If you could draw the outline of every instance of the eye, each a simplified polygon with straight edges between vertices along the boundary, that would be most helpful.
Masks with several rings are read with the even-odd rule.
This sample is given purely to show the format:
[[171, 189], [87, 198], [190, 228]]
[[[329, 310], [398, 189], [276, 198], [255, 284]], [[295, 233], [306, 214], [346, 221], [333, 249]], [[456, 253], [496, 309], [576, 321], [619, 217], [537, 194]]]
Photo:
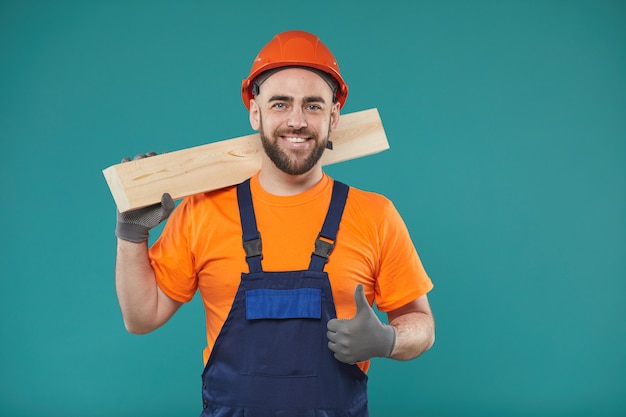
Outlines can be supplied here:
[[322, 106], [321, 106], [317, 104], [309, 104], [308, 106], [307, 104], [306, 110], [310, 111], [317, 112], [322, 110]]
[[274, 109], [279, 110], [283, 110], [287, 108], [287, 104], [283, 102], [276, 102], [272, 104], [271, 108]]

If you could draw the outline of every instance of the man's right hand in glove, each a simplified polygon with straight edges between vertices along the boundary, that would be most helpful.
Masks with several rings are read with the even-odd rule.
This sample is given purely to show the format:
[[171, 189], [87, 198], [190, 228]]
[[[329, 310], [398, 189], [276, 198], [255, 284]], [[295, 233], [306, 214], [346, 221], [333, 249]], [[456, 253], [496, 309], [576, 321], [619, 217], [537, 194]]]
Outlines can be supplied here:
[[[155, 227], [168, 218], [175, 206], [174, 202], [169, 193], [163, 193], [161, 202], [153, 205], [121, 213], [117, 210], [117, 223], [115, 232], [117, 237], [124, 240], [136, 243], [140, 243], [148, 240], [150, 230]], [[156, 155], [153, 151], [148, 153], [135, 156], [134, 160], [141, 159]], [[128, 162], [131, 158], [124, 158], [121, 162]]]
[[[116, 236], [118, 236], [116, 261], [116, 290], [126, 328], [130, 333], [144, 334], [158, 328], [170, 318], [182, 304], [166, 295], [157, 284], [155, 274], [150, 262], [147, 244], [135, 244], [148, 241], [149, 231], [167, 218], [174, 209], [174, 203], [170, 195], [165, 193], [162, 197], [161, 203], [123, 213], [117, 212]], [[137, 155], [134, 159], [139, 159], [155, 155], [155, 152], [141, 155]], [[131, 158], [124, 158], [123, 162], [128, 162]]]

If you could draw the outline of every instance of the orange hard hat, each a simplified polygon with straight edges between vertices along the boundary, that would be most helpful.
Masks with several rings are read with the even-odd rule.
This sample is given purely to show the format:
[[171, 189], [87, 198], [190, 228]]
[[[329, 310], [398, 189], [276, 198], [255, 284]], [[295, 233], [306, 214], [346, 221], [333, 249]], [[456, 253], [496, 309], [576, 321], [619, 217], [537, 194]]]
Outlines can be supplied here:
[[336, 98], [342, 108], [348, 96], [348, 87], [340, 73], [339, 67], [333, 54], [321, 41], [318, 37], [306, 31], [292, 30], [283, 32], [278, 34], [264, 46], [258, 54], [253, 63], [248, 77], [242, 81], [242, 98], [245, 106], [249, 109], [250, 101], [254, 96], [253, 89], [253, 82], [256, 77], [266, 71], [278, 68], [294, 66], [299, 67], [306, 67], [321, 71], [330, 75], [337, 81], [338, 85], [336, 93]]

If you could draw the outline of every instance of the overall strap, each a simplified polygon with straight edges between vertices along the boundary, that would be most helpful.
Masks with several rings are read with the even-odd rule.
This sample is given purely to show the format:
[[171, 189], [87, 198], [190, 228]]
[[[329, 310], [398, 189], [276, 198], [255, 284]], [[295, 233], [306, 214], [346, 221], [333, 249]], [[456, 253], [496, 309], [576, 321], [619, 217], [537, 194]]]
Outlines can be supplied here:
[[338, 181], [334, 181], [330, 205], [321, 231], [318, 236], [315, 243], [315, 250], [311, 256], [311, 261], [309, 266], [309, 270], [322, 272], [331, 252], [333, 251], [337, 234], [345, 206], [349, 189], [347, 185]]
[[248, 264], [250, 273], [261, 272], [262, 268], [261, 262], [262, 258], [262, 250], [261, 237], [257, 227], [256, 219], [253, 206], [249, 179], [237, 186], [237, 195], [241, 222], [243, 235], [243, 245], [246, 255], [246, 261]]

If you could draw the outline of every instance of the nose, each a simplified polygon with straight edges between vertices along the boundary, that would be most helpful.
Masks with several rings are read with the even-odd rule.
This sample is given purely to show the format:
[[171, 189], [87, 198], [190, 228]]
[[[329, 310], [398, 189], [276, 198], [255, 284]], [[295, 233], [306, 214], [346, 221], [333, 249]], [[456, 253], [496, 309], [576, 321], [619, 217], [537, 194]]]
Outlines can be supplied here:
[[287, 123], [289, 127], [295, 129], [300, 129], [308, 126], [307, 125], [305, 115], [301, 108], [297, 106], [294, 106], [289, 114], [288, 118]]

